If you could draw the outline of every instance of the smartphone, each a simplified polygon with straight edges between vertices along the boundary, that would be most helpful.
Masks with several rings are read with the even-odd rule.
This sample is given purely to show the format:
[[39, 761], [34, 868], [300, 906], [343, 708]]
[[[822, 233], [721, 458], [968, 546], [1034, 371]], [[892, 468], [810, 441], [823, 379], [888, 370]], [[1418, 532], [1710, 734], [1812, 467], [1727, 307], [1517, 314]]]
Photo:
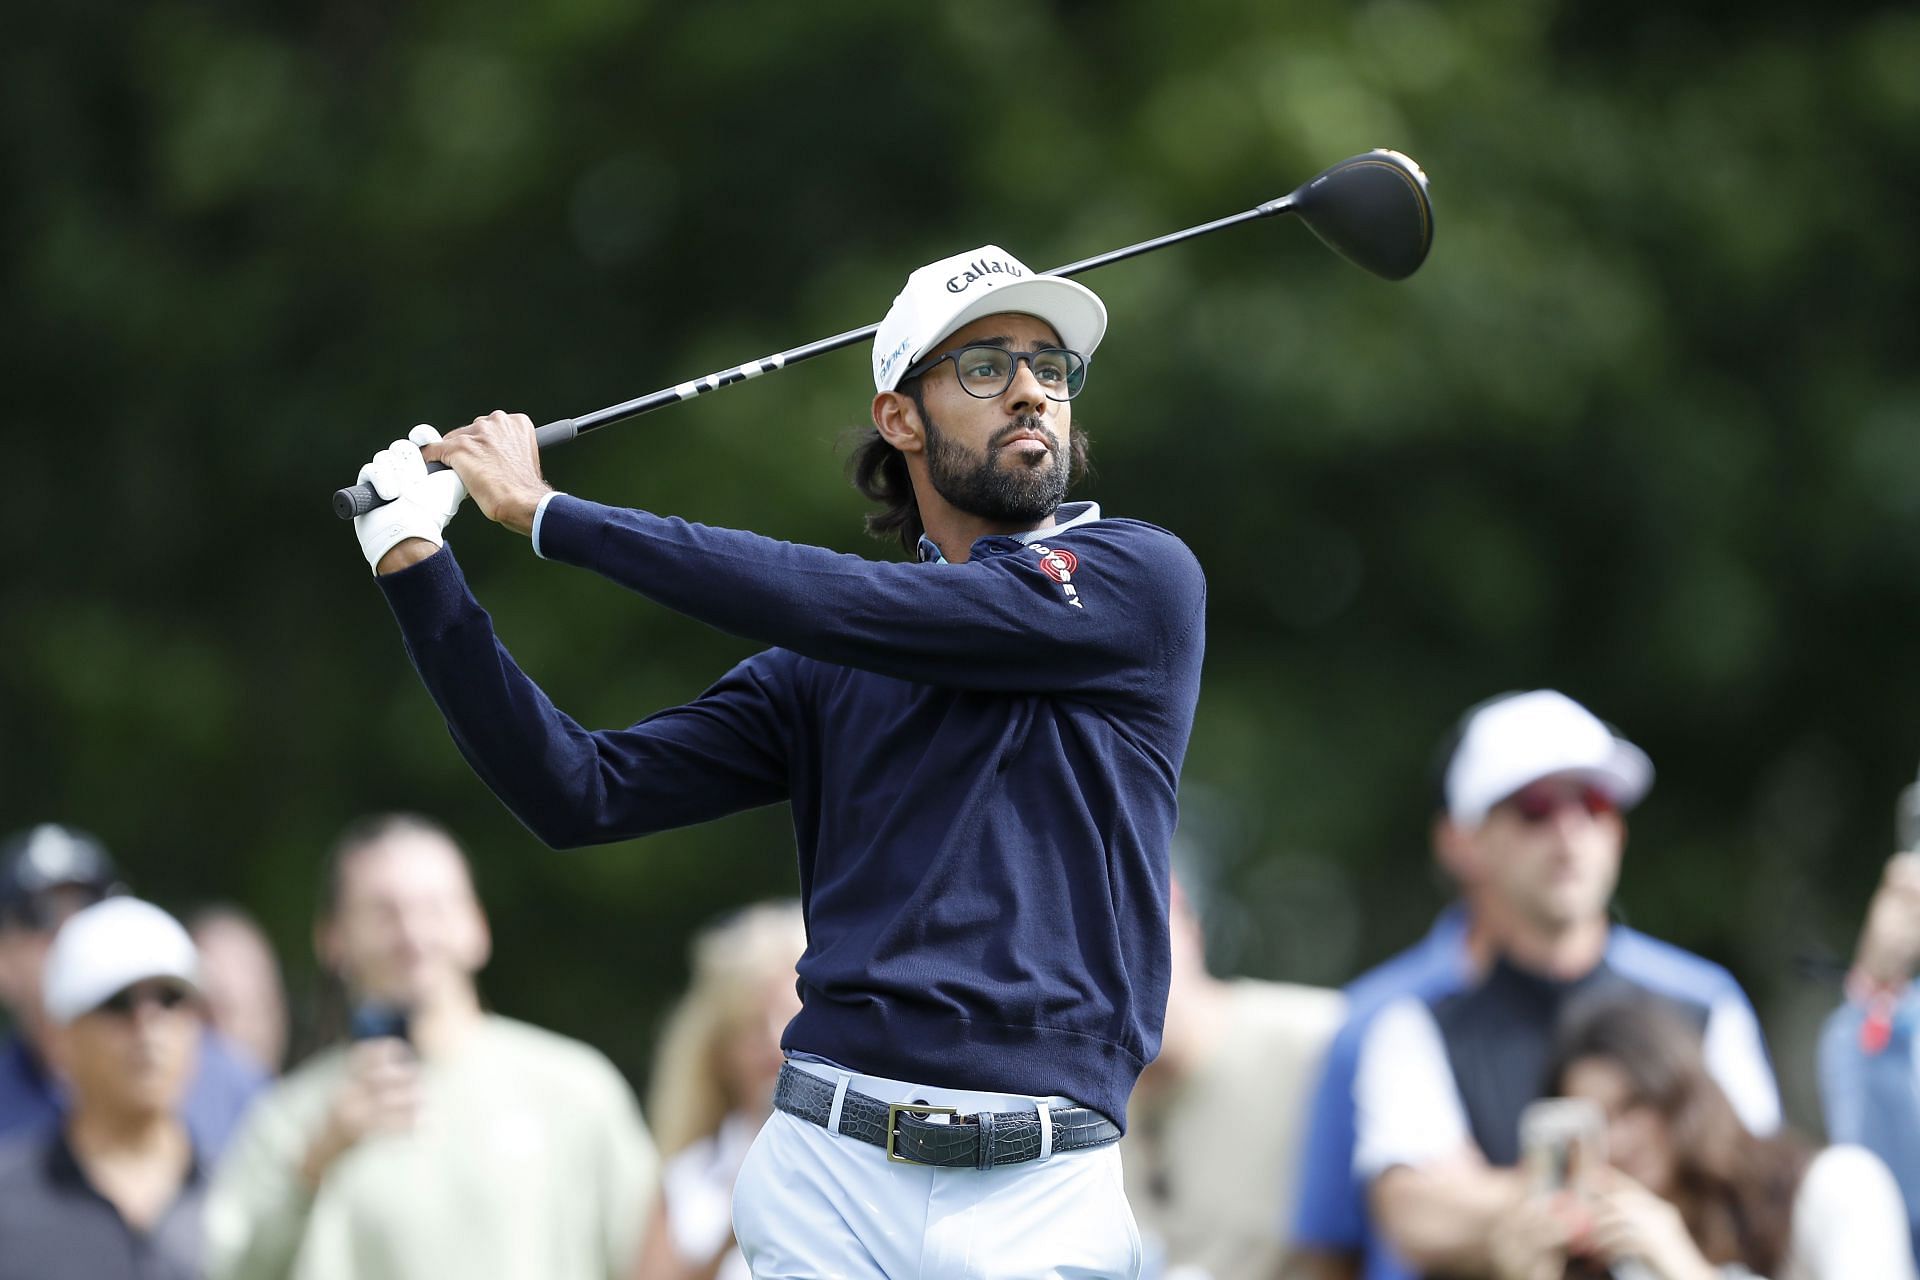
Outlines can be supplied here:
[[1606, 1117], [1599, 1104], [1589, 1099], [1550, 1098], [1533, 1101], [1523, 1111], [1520, 1118], [1522, 1161], [1532, 1187], [1539, 1191], [1580, 1190], [1588, 1184], [1591, 1173], [1606, 1162]]
[[366, 1002], [353, 1007], [349, 1022], [349, 1032], [351, 1040], [358, 1041], [379, 1038], [394, 1038], [411, 1043], [407, 1010], [398, 1006], [376, 1002]]

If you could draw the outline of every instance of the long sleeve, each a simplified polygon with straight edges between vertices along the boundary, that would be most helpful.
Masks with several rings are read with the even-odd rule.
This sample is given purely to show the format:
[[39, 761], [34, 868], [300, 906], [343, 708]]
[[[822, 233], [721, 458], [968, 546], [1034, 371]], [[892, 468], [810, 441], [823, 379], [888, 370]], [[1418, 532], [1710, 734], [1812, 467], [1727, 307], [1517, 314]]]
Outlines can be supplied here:
[[287, 1280], [303, 1243], [314, 1198], [297, 1176], [308, 1136], [295, 1114], [277, 1095], [270, 1094], [257, 1100], [236, 1138], [216, 1167], [206, 1212], [207, 1273], [210, 1280]]
[[1863, 1004], [1848, 1001], [1829, 1015], [1818, 1045], [1818, 1078], [1828, 1133], [1832, 1142], [1857, 1144], [1876, 1154], [1891, 1170], [1904, 1199], [1910, 1226], [1920, 1224], [1920, 1063], [1916, 1063], [1915, 1038], [1920, 1032], [1920, 991], [1910, 987], [1892, 1011], [1883, 1046], [1871, 1050], [1863, 1037], [1868, 1011]]
[[929, 565], [883, 562], [559, 495], [543, 511], [540, 555], [591, 569], [668, 607], [723, 630], [826, 662], [918, 682], [972, 690], [1121, 695], [1147, 699], [1182, 644], [1198, 633], [1205, 595], [1204, 577], [1191, 554], [1172, 534], [1140, 522], [1108, 519], [1072, 526], [1027, 546], [1012, 538], [984, 538], [966, 563]]
[[787, 792], [786, 741], [791, 718], [782, 711], [780, 682], [787, 668], [780, 654], [762, 654], [741, 664], [696, 699], [622, 729], [589, 731], [558, 709], [516, 663], [495, 634], [491, 619], [474, 599], [448, 546], [423, 562], [379, 580], [404, 635], [410, 657], [460, 751], [483, 781], [535, 835], [554, 848], [626, 839], [782, 800]]

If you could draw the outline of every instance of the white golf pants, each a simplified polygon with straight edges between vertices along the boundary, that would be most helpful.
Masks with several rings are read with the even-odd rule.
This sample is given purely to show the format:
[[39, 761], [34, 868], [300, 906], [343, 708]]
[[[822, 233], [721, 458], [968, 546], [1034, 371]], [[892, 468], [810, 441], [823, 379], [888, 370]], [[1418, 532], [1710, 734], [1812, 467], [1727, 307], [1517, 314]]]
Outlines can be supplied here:
[[[776, 1110], [753, 1143], [734, 1187], [733, 1217], [736, 1239], [757, 1280], [1041, 1280], [1137, 1280], [1142, 1256], [1138, 1229], [1124, 1193], [1117, 1143], [983, 1171], [890, 1163], [882, 1149]], [[884, 1102], [919, 1102], [973, 1112], [1035, 1111], [1037, 1102], [1066, 1107], [1070, 1100], [940, 1088], [851, 1073], [822, 1064], [796, 1061], [796, 1066]]]

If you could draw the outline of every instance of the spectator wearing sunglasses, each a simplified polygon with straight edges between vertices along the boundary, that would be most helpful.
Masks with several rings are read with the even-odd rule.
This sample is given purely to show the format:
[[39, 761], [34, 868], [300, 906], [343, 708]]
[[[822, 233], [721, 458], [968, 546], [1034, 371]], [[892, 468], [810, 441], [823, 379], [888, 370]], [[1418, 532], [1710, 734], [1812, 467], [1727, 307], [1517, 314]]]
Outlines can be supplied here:
[[1603, 993], [1651, 992], [1680, 1006], [1702, 1039], [1707, 1068], [1751, 1133], [1771, 1134], [1781, 1121], [1778, 1092], [1751, 1005], [1732, 976], [1715, 964], [1612, 922], [1609, 911], [1625, 848], [1626, 813], [1646, 795], [1654, 774], [1648, 757], [1572, 699], [1550, 689], [1500, 696], [1469, 710], [1448, 740], [1440, 772], [1433, 853], [1461, 891], [1461, 907], [1445, 916], [1428, 940], [1349, 987], [1350, 1019], [1331, 1049], [1315, 1104], [1294, 1224], [1301, 1275], [1380, 1277], [1486, 1272], [1489, 1229], [1520, 1202], [1525, 1188], [1517, 1172], [1520, 1111], [1543, 1092], [1555, 1027], [1568, 1003]]
[[200, 1276], [205, 1176], [180, 1110], [194, 1067], [202, 1033], [196, 952], [183, 926], [157, 907], [131, 898], [115, 897], [81, 910], [63, 924], [46, 959], [43, 1001], [49, 1054], [69, 1086], [70, 1100], [59, 1127], [0, 1150], [0, 1280], [188, 1280]]
[[[0, 1006], [13, 1026], [0, 1045], [0, 1141], [43, 1133], [58, 1125], [66, 1097], [63, 1082], [48, 1061], [49, 1020], [42, 1006], [43, 975], [56, 930], [75, 913], [121, 891], [120, 875], [102, 842], [89, 833], [63, 824], [41, 823], [0, 840]], [[220, 1156], [250, 1102], [265, 1084], [265, 1074], [212, 1029], [204, 1027], [196, 1067], [181, 1107], [196, 1148], [210, 1161]]]

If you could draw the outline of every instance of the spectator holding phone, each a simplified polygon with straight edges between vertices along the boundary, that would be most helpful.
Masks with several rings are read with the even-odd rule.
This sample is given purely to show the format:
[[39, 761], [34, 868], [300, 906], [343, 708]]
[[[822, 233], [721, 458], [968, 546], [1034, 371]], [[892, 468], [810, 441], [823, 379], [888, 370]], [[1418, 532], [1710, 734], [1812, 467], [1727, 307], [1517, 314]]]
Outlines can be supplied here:
[[1840, 1145], [1815, 1152], [1794, 1138], [1754, 1136], [1706, 1069], [1698, 1033], [1674, 1007], [1648, 996], [1607, 998], [1571, 1012], [1555, 1046], [1550, 1085], [1554, 1092], [1593, 1103], [1604, 1117], [1609, 1167], [1599, 1170], [1583, 1193], [1536, 1198], [1497, 1227], [1491, 1249], [1500, 1280], [1558, 1279], [1572, 1259], [1600, 1265], [1603, 1274], [1647, 1276], [1655, 1280], [1707, 1280], [1750, 1275], [1786, 1280], [1914, 1280], [1901, 1195], [1885, 1165], [1863, 1147]]
[[446, 1276], [506, 1280], [625, 1280], [655, 1173], [653, 1148], [630, 1089], [611, 1064], [589, 1047], [482, 1010], [476, 980], [490, 953], [490, 934], [463, 854], [445, 830], [422, 818], [402, 815], [363, 820], [342, 836], [330, 861], [315, 936], [321, 961], [342, 982], [354, 1009], [355, 1041], [322, 1052], [290, 1074], [256, 1106], [215, 1180], [208, 1210], [210, 1273], [221, 1280], [422, 1280]]

